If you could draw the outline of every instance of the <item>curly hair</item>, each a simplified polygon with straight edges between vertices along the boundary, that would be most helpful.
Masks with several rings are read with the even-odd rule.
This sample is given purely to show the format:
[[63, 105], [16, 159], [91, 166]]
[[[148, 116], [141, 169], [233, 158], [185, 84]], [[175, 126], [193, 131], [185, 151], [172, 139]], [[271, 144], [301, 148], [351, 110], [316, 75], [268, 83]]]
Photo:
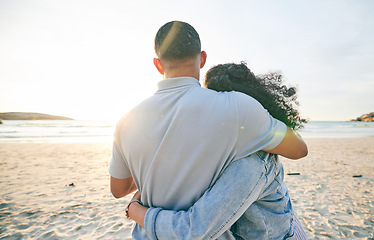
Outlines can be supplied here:
[[299, 112], [295, 108], [300, 104], [297, 102], [296, 87], [288, 87], [283, 84], [283, 78], [281, 74], [275, 72], [256, 76], [247, 66], [244, 61], [239, 64], [230, 63], [226, 64], [221, 64], [213, 67], [206, 73], [204, 85], [210, 89], [218, 91], [236, 91], [244, 93], [252, 97], [262, 104], [263, 107], [275, 118], [285, 123], [289, 127], [294, 130], [301, 129], [307, 120], [299, 116]]

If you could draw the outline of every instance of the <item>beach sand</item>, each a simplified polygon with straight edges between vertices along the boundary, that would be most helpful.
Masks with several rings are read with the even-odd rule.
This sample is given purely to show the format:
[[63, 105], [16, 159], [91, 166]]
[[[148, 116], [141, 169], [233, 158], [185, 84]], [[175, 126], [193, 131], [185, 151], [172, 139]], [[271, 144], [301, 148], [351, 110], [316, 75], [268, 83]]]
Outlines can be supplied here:
[[[0, 239], [131, 239], [131, 230], [133, 222], [124, 217], [124, 208], [130, 197], [116, 199], [110, 195], [107, 167], [111, 152], [111, 144], [97, 143], [62, 144], [46, 143], [0, 143]], [[300, 175], [284, 175], [289, 188], [294, 207], [310, 239], [374, 239], [374, 138], [343, 138], [341, 139], [306, 139], [309, 147], [309, 155], [305, 159], [294, 161], [281, 158], [286, 173], [300, 173]], [[352, 177], [359, 174], [362, 177]]]
[[[290, 192], [294, 207], [307, 233], [308, 239], [374, 239], [374, 138], [353, 138], [327, 139], [305, 139], [308, 145], [309, 153], [307, 157], [298, 161], [287, 160], [283, 158], [281, 160], [284, 166], [285, 172], [285, 180]], [[301, 175], [286, 175], [290, 172], [299, 172]]]

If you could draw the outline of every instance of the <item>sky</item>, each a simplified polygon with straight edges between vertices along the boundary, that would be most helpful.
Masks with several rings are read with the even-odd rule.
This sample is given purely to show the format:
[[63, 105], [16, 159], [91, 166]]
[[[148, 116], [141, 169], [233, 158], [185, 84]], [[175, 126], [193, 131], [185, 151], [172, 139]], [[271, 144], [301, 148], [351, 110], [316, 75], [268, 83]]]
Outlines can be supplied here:
[[37, 112], [83, 119], [116, 120], [134, 106], [154, 93], [157, 88], [157, 82], [162, 79], [153, 64], [154, 53], [153, 42], [157, 30], [165, 23], [174, 20], [189, 22], [199, 33], [203, 48], [208, 54], [207, 62], [201, 73], [201, 79], [210, 67], [222, 63], [246, 61], [250, 69], [257, 75], [275, 71], [282, 73], [288, 85], [297, 86], [299, 107], [302, 116], [312, 121], [345, 121], [374, 111], [374, 13], [374, 1], [368, 0], [286, 0], [282, 1], [274, 0], [255, 1], [247, 0], [188, 0], [161, 0], [157, 1], [147, 0], [132, 1], [114, 0], [0, 0], [0, 112]]

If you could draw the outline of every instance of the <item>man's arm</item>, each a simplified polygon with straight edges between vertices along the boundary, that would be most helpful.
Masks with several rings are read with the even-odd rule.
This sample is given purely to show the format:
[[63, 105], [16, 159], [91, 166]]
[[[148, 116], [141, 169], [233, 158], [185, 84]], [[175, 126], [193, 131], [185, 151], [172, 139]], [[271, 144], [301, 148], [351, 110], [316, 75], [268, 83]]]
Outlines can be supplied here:
[[112, 194], [115, 198], [120, 198], [125, 196], [137, 190], [137, 188], [134, 182], [132, 177], [127, 178], [123, 179], [118, 179], [111, 176], [110, 181], [110, 186]]
[[299, 134], [288, 127], [285, 135], [283, 139], [280, 144], [276, 147], [272, 149], [265, 151], [274, 154], [278, 154], [287, 158], [294, 159], [294, 160], [299, 159], [305, 157], [308, 153], [308, 149], [306, 144]]
[[235, 161], [228, 166], [213, 186], [205, 192], [203, 196], [191, 207], [186, 211], [177, 211], [164, 210], [160, 208], [147, 208], [135, 202], [130, 205], [129, 210], [130, 217], [146, 229], [147, 236], [151, 239], [216, 239], [231, 227], [242, 215], [251, 204], [257, 200], [266, 181], [264, 161], [255, 153], [248, 157]]
[[[229, 229], [233, 223], [235, 223], [245, 211], [257, 198], [262, 188], [261, 181], [263, 170], [261, 165], [257, 163], [252, 157], [248, 157], [234, 162], [230, 164], [217, 181], [212, 188], [207, 190], [201, 198], [188, 210], [179, 212], [166, 210], [159, 208], [148, 208], [134, 202], [130, 207], [129, 212], [130, 216], [146, 230], [147, 234], [150, 239], [164, 238], [183, 239], [206, 239], [210, 237], [216, 238]], [[277, 153], [289, 158], [298, 159], [306, 156], [308, 152], [306, 145], [299, 134], [287, 128], [285, 136], [279, 145], [267, 152]], [[250, 169], [255, 170], [249, 174]], [[224, 211], [219, 211], [219, 209], [224, 209]], [[251, 156], [256, 156], [256, 154], [252, 154]]]

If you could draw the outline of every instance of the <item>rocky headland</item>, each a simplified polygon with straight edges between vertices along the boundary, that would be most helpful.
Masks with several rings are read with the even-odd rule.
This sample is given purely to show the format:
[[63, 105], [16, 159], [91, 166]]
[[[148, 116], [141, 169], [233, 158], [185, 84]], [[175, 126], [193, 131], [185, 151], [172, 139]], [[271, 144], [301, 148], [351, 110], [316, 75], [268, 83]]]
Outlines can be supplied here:
[[65, 117], [52, 115], [39, 113], [25, 112], [4, 112], [0, 114], [0, 125], [2, 121], [1, 120], [74, 120], [71, 118]]
[[352, 122], [357, 122], [355, 121], [362, 122], [374, 122], [374, 112], [370, 112], [372, 113], [365, 114], [355, 119], [349, 120]]

